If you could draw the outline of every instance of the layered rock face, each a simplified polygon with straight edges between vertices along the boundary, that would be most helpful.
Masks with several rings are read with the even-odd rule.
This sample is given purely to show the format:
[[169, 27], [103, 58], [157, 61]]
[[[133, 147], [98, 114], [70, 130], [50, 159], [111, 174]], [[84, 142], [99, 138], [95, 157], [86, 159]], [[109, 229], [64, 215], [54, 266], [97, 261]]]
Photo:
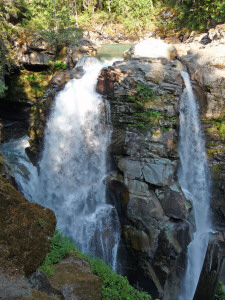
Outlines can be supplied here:
[[[136, 58], [121, 62], [117, 62], [107, 69], [103, 69], [98, 81], [98, 90], [110, 101], [113, 131], [110, 149], [112, 161], [112, 171], [106, 179], [108, 187], [108, 198], [117, 208], [121, 218], [123, 238], [125, 242], [125, 247], [133, 262], [128, 261], [123, 270], [133, 282], [138, 281], [137, 267], [142, 272], [145, 279], [152, 279], [148, 283], [148, 287], [154, 295], [154, 291], [162, 296], [168, 283], [168, 277], [188, 244], [190, 240], [187, 220], [191, 207], [184, 197], [177, 181], [176, 174], [178, 163], [177, 145], [178, 141], [177, 131], [178, 121], [178, 103], [182, 90], [183, 81], [178, 70], [173, 68], [172, 64], [165, 59]], [[132, 270], [128, 271], [131, 267], [136, 275], [131, 274]]]

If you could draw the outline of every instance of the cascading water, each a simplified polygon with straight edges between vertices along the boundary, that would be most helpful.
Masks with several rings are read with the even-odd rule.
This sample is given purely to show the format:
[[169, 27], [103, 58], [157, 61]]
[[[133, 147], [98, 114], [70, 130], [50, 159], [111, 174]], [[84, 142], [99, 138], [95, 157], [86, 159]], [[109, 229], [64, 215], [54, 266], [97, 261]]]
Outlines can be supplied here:
[[[29, 200], [37, 202], [53, 210], [57, 217], [57, 227], [73, 239], [78, 247], [84, 252], [102, 258], [106, 263], [111, 264], [114, 270], [116, 269], [117, 249], [120, 237], [120, 226], [116, 208], [106, 203], [104, 178], [106, 174], [106, 152], [111, 136], [111, 129], [109, 119], [109, 105], [103, 101], [100, 95], [95, 92], [97, 78], [103, 66], [95, 57], [85, 57], [79, 62], [78, 66], [83, 66], [85, 73], [81, 79], [71, 80], [57, 96], [48, 121], [45, 133], [44, 148], [38, 174], [33, 169], [29, 176], [29, 180], [25, 180], [23, 176], [18, 179], [23, 191]], [[37, 188], [28, 190], [27, 185], [28, 181]], [[26, 168], [31, 170], [30, 166]]]
[[187, 260], [187, 267], [182, 286], [182, 290], [179, 297], [179, 300], [192, 300], [196, 289], [202, 268], [208, 244], [209, 237], [209, 233], [211, 230], [211, 224], [209, 216], [210, 192], [210, 181], [205, 148], [205, 142], [201, 130], [201, 126], [198, 113], [198, 109], [195, 98], [193, 93], [189, 76], [186, 72], [180, 72], [184, 80], [186, 87], [182, 95], [180, 105], [180, 130], [179, 153], [181, 166], [178, 172], [179, 181], [186, 198], [192, 202], [195, 225], [193, 231], [193, 239], [188, 247]]
[[100, 96], [95, 92], [97, 77], [103, 65], [95, 58], [87, 58], [78, 65], [83, 65], [86, 72], [84, 76], [78, 80], [73, 80], [68, 83], [65, 88], [57, 97], [48, 122], [45, 134], [44, 149], [42, 158], [40, 162], [40, 183], [37, 192], [38, 198], [38, 202], [54, 210], [57, 217], [58, 227], [67, 235], [71, 236], [78, 246], [85, 252], [103, 258], [105, 262], [112, 264], [115, 269], [116, 257], [120, 228], [117, 213], [114, 207], [105, 203], [105, 191], [104, 178], [106, 174], [106, 151], [111, 135], [111, 130], [107, 126], [107, 122], [104, 111], [107, 107]]

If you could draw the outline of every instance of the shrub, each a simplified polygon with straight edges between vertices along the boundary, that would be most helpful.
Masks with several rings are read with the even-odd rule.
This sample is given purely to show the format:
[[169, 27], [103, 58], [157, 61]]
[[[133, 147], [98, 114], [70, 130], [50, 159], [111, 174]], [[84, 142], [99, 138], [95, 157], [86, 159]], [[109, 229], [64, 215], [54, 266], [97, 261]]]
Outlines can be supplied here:
[[53, 65], [55, 69], [56, 70], [63, 70], [67, 69], [67, 65], [63, 62], [61, 61], [56, 61], [52, 63], [54, 64]]
[[60, 231], [56, 230], [54, 235], [51, 239], [50, 245], [51, 251], [52, 252], [48, 253], [45, 259], [44, 264], [39, 268], [49, 276], [53, 275], [54, 273], [54, 264], [59, 263], [59, 262], [73, 251], [75, 251], [79, 252], [79, 250], [75, 247], [74, 243], [70, 241], [70, 238], [66, 237], [63, 236]]
[[103, 300], [150, 300], [152, 297], [144, 292], [141, 292], [133, 288], [129, 283], [126, 277], [121, 276], [112, 271], [112, 269], [108, 266], [100, 259], [94, 259], [92, 258], [89, 260], [92, 267], [94, 273], [100, 277], [103, 278], [102, 297]]

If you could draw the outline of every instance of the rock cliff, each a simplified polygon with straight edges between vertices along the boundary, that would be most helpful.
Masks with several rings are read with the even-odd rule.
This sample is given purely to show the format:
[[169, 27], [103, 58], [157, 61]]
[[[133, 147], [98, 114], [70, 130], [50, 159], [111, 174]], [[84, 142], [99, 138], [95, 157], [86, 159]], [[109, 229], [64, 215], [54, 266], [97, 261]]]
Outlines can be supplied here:
[[174, 65], [165, 59], [135, 58], [127, 61], [115, 63], [107, 69], [103, 69], [98, 81], [98, 91], [102, 93], [110, 103], [113, 129], [112, 141], [110, 147], [112, 172], [107, 176], [108, 196], [108, 201], [112, 202], [117, 208], [121, 219], [123, 236], [128, 254], [132, 259], [127, 261], [127, 265], [123, 265], [123, 270], [134, 282], [139, 281], [138, 274], [134, 275], [135, 268], [139, 268], [145, 279], [150, 278], [152, 283], [148, 287], [163, 296], [169, 276], [180, 257], [190, 241], [188, 224], [187, 220], [191, 210], [191, 205], [185, 199], [177, 181], [176, 174], [179, 162], [177, 151], [178, 135], [177, 131], [178, 123], [178, 101], [183, 89], [183, 83], [179, 71], [172, 66]]
[[[144, 58], [136, 55], [133, 48], [133, 58], [122, 62], [117, 62], [107, 69], [103, 69], [98, 81], [97, 90], [110, 102], [113, 130], [112, 141], [110, 146], [111, 170], [107, 178], [108, 200], [116, 206], [121, 219], [123, 240], [120, 251], [127, 254], [127, 263], [123, 266], [123, 270], [133, 282], [142, 282], [142, 286], [146, 289], [145, 280], [152, 279], [147, 288], [154, 290], [165, 299], [174, 299], [178, 298], [179, 282], [185, 268], [185, 252], [190, 240], [188, 221], [192, 221], [192, 206], [183, 196], [176, 177], [179, 160], [177, 152], [178, 140], [179, 116], [178, 109], [180, 96], [184, 87], [183, 82], [177, 69], [178, 63], [162, 58]], [[198, 42], [177, 45], [177, 57], [187, 69], [191, 77], [193, 87], [199, 103], [201, 116], [207, 141], [207, 148], [212, 177], [212, 199], [211, 204], [214, 228], [224, 231], [224, 146], [224, 74], [224, 45], [222, 40], [203, 46], [200, 38]], [[220, 253], [220, 259], [217, 266], [221, 266], [224, 255], [224, 240], [220, 238], [218, 242], [211, 242], [208, 251], [210, 257], [217, 261], [212, 244], [217, 243]], [[211, 284], [210, 289], [214, 290], [220, 267], [216, 268], [215, 274], [216, 278]], [[200, 283], [198, 290], [199, 299], [204, 299]], [[206, 270], [201, 274], [201, 279], [211, 275]]]

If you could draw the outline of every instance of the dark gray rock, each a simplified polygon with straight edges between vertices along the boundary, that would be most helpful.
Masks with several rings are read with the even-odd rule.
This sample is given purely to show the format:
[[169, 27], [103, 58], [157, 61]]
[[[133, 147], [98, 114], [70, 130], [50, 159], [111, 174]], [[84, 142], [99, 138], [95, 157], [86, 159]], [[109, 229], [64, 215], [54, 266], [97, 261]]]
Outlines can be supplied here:
[[38, 270], [29, 277], [29, 284], [32, 289], [42, 292], [50, 296], [59, 298], [60, 299], [65, 299], [60, 291], [52, 287], [52, 286], [48, 278], [45, 273], [38, 269]]

